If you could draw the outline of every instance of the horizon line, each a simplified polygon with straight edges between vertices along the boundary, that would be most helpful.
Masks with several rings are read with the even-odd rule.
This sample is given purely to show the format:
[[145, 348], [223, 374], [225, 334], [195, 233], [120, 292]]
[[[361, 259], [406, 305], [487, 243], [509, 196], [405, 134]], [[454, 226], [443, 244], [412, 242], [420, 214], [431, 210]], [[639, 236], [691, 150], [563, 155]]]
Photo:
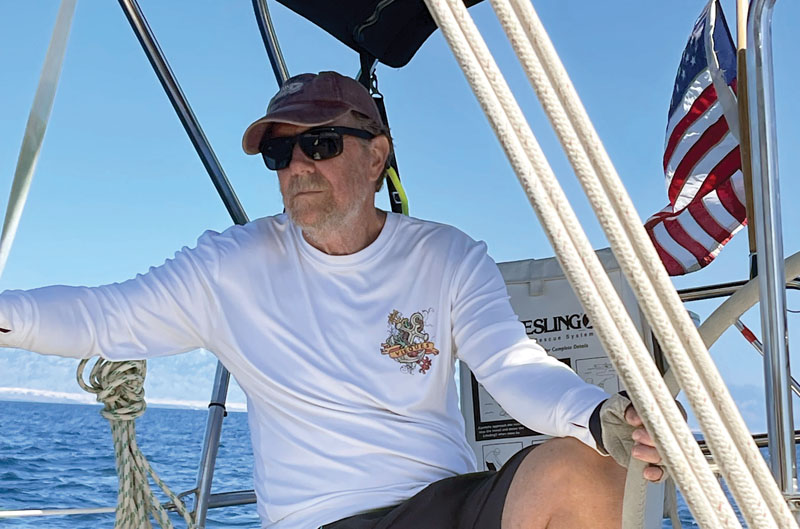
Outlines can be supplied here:
[[[7, 400], [31, 402], [44, 402], [68, 404], [78, 404], [101, 405], [91, 393], [70, 393], [57, 391], [15, 387], [0, 387], [0, 400]], [[166, 408], [175, 408], [201, 410], [208, 408], [209, 403], [204, 401], [153, 398], [145, 399], [148, 406]], [[230, 412], [247, 412], [246, 403], [240, 402], [228, 402], [225, 409]]]

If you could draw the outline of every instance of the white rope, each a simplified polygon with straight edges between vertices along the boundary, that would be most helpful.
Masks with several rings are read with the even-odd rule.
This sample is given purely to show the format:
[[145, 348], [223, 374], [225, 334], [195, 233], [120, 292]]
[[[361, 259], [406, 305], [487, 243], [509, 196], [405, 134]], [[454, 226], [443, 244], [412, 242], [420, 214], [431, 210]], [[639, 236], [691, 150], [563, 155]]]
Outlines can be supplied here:
[[20, 220], [31, 184], [46, 128], [52, 108], [64, 57], [72, 19], [75, 10], [76, 0], [62, 0], [57, 16], [52, 35], [27, 123], [16, 167], [0, 240], [0, 275], [2, 275]]
[[84, 359], [78, 364], [77, 381], [84, 390], [97, 395], [97, 400], [105, 405], [100, 414], [110, 421], [115, 451], [117, 472], [119, 481], [118, 503], [116, 513], [115, 529], [142, 528], [151, 528], [150, 515], [152, 515], [163, 529], [173, 529], [167, 511], [151, 490], [147, 477], [148, 473], [171, 501], [190, 529], [194, 527], [191, 515], [182, 502], [159, 477], [138, 448], [135, 432], [135, 419], [145, 412], [144, 390], [143, 385], [146, 372], [146, 361], [112, 362], [99, 358], [91, 370], [89, 383], [84, 382], [83, 371], [89, 359]]
[[[503, 1], [493, 0], [493, 4], [559, 137], [603, 227], [616, 256], [687, 395], [709, 441], [710, 446], [733, 493], [751, 527], [798, 527], [791, 514], [713, 362], [674, 289], [611, 162], [600, 141], [548, 37], [531, 4], [523, 0], [510, 0], [516, 13], [511, 12]], [[727, 443], [730, 431], [734, 446]], [[764, 500], [770, 513], [764, 513]], [[517, 15], [524, 21], [520, 25]]]
[[[590, 247], [589, 250], [589, 251], [585, 253], [593, 255], [593, 250], [592, 252]], [[584, 272], [583, 277], [586, 277], [587, 274], [585, 273]], [[566, 258], [565, 261], [568, 261], [569, 259], [570, 258]], [[490, 113], [490, 118], [493, 117], [492, 113], [491, 115]], [[474, 42], [474, 40], [470, 40], [470, 42]], [[565, 207], [564, 210], [568, 209], [569, 208]], [[598, 325], [598, 327], [602, 327], [602, 325]], [[528, 134], [530, 134], [530, 132], [528, 129]], [[593, 317], [594, 320], [595, 318], [595, 316], [591, 316]], [[549, 171], [549, 168], [546, 170]], [[608, 342], [605, 344], [608, 345]], [[567, 265], [568, 266], [569, 266], [568, 262]], [[601, 268], [601, 272], [602, 274], [602, 270]], [[591, 272], [589, 275], [591, 276]], [[481, 102], [484, 103], [484, 101]], [[598, 276], [600, 275], [599, 273]], [[580, 288], [579, 286], [578, 288]], [[620, 312], [622, 312], [621, 310]], [[596, 319], [595, 321], [597, 321]], [[671, 400], [670, 398], [669, 400]], [[546, 213], [545, 214], [546, 216]]]
[[[596, 326], [599, 336], [626, 385], [640, 402], [658, 402], [662, 405], [643, 412], [665, 439], [664, 459], [682, 483], [682, 490], [691, 491], [691, 501], [703, 507], [697, 509], [697, 517], [711, 527], [739, 527], [734, 514], [718, 487], [706, 491], [699, 485], [694, 469], [678, 448], [688, 443], [678, 443], [671, 424], [680, 422], [677, 427], [682, 436], [690, 438], [695, 456], [702, 457], [690, 433], [666, 388], [660, 382], [660, 377], [593, 251], [578, 225], [577, 221], [529, 128], [521, 117], [521, 113], [472, 23], [459, 2], [448, 3], [442, 0], [426, 0], [494, 128], [554, 247], [564, 270], [577, 294]], [[629, 365], [620, 360], [629, 353], [638, 365]], [[469, 39], [465, 38], [458, 22], [469, 28]], [[615, 322], [614, 317], [625, 314], [625, 318]], [[602, 297], [598, 290], [598, 283], [605, 292]], [[482, 56], [480, 62], [474, 57], [476, 53]], [[607, 296], [608, 307], [601, 301]]]

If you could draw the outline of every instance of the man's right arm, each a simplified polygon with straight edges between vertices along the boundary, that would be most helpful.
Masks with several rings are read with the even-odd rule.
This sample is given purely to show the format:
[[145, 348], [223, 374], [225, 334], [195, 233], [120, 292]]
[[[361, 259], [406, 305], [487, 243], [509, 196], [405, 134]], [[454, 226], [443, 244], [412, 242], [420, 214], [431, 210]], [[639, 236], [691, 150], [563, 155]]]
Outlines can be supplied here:
[[135, 359], [179, 353], [204, 346], [212, 332], [216, 302], [213, 285], [218, 265], [218, 255], [208, 232], [198, 242], [195, 249], [184, 248], [164, 264], [125, 282], [95, 287], [52, 286], [26, 291], [6, 291], [0, 295], [0, 346], [20, 348], [46, 354], [82, 358], [98, 355], [114, 360]]

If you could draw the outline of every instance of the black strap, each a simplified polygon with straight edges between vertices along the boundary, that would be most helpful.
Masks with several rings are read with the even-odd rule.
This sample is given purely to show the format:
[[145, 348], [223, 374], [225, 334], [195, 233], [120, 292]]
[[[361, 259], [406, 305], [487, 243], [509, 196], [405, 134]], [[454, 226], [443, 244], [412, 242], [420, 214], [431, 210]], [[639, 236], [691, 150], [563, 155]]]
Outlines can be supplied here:
[[[376, 61], [375, 57], [369, 54], [363, 53], [360, 56], [361, 70], [359, 76], [358, 81], [369, 90], [377, 107], [383, 123], [387, 130], [389, 130], [389, 125], [383, 95], [379, 92], [377, 84], [377, 77], [374, 72], [374, 68]], [[389, 200], [392, 212], [397, 213], [403, 213], [402, 201], [396, 187], [390, 178], [386, 178], [387, 189], [389, 196]], [[399, 172], [396, 157], [393, 149], [389, 154], [389, 164], [395, 171], [399, 177]]]
[[375, 57], [367, 53], [361, 53], [359, 57], [360, 59], [360, 72], [357, 81], [370, 91], [372, 88], [372, 79], [376, 62]]
[[221, 407], [223, 410], [223, 417], [227, 417], [227, 410], [224, 402], [210, 402], [208, 406], [208, 408], [210, 408], [214, 406]]
[[[392, 180], [387, 177], [386, 182], [391, 208], [394, 213], [402, 213], [403, 211], [401, 198]], [[383, 97], [377, 90], [373, 95], [373, 99], [377, 106], [385, 125], [388, 130], [388, 122]], [[389, 163], [398, 175], [399, 179], [399, 172], [396, 158], [393, 148], [389, 155]]]
[[607, 399], [598, 404], [593, 411], [590, 417], [588, 427], [599, 451], [603, 454], [607, 455], [608, 453], [605, 448], [602, 436], [602, 426], [600, 418], [600, 412], [603, 405]]

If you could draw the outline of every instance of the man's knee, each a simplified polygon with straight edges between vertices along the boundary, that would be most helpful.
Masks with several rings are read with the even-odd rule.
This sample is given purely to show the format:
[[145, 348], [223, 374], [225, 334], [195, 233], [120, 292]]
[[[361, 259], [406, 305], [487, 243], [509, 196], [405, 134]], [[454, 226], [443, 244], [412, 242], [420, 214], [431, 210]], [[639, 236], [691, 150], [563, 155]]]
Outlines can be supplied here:
[[[572, 522], [581, 523], [585, 515], [607, 519], [613, 527], [621, 513], [621, 507], [625, 478], [625, 469], [621, 467], [611, 458], [600, 455], [596, 451], [573, 438], [556, 438], [543, 443], [527, 455], [516, 472], [507, 496], [503, 516], [503, 529], [515, 528], [558, 527], [565, 521], [568, 528]], [[596, 527], [606, 527], [604, 521], [598, 520]]]
[[612, 458], [603, 456], [593, 449], [574, 438], [554, 438], [542, 444], [528, 454], [520, 466], [520, 472], [533, 474], [533, 479], [542, 479], [552, 482], [557, 481], [561, 482], [586, 479], [597, 473], [621, 474], [624, 479], [624, 470]]

